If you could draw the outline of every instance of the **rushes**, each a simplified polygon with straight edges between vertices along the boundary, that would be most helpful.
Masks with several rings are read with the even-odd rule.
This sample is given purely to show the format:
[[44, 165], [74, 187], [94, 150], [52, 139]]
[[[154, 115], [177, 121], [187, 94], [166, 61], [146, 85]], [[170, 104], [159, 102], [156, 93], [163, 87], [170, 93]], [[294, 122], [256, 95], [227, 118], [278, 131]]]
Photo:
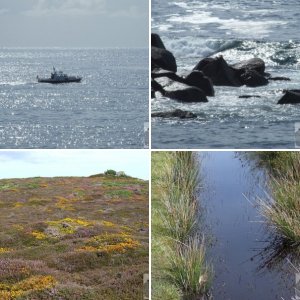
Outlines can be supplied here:
[[269, 223], [273, 225], [279, 235], [291, 245], [299, 247], [300, 243], [300, 152], [274, 152], [268, 155], [269, 160], [268, 163], [271, 168], [270, 185], [271, 185], [272, 197], [269, 201], [260, 200], [263, 215], [268, 219]]
[[193, 152], [173, 152], [168, 153], [161, 178], [160, 184], [161, 190], [161, 204], [162, 208], [159, 215], [161, 220], [163, 234], [166, 236], [165, 250], [165, 272], [167, 280], [180, 289], [185, 296], [193, 297], [207, 294], [210, 287], [211, 279], [211, 268], [206, 264], [205, 247], [204, 238], [198, 233], [201, 224], [198, 221], [199, 209], [195, 195], [198, 184], [198, 166]]

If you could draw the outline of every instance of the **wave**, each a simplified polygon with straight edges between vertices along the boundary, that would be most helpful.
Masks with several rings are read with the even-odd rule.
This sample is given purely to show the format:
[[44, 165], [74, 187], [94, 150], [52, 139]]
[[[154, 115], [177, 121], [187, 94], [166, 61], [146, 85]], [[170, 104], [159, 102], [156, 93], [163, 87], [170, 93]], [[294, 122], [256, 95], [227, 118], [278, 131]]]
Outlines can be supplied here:
[[281, 42], [273, 42], [249, 40], [241, 40], [209, 39], [209, 40], [199, 37], [180, 37], [172, 39], [162, 36], [163, 39], [168, 49], [174, 53], [175, 57], [180, 59], [191, 58], [195, 58], [199, 59], [210, 56], [223, 55], [226, 60], [233, 62], [244, 60], [254, 57], [260, 57], [270, 66], [283, 66], [287, 65], [292, 66], [300, 66], [300, 42], [293, 41]]

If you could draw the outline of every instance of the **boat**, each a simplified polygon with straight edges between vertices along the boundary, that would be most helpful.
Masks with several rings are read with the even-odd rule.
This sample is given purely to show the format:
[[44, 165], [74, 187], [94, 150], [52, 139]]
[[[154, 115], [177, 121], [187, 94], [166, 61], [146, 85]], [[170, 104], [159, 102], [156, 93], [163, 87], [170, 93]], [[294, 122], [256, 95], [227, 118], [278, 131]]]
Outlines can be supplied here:
[[50, 78], [40, 78], [38, 75], [37, 78], [38, 82], [43, 83], [50, 83], [55, 84], [64, 83], [79, 82], [83, 79], [81, 77], [75, 76], [69, 76], [61, 71], [56, 71], [56, 70], [53, 66], [53, 71]]

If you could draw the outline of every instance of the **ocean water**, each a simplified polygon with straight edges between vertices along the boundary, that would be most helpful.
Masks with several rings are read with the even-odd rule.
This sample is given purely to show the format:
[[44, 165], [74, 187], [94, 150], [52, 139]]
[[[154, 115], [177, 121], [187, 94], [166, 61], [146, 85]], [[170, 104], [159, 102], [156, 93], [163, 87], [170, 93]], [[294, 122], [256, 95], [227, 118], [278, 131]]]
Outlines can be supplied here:
[[[144, 148], [144, 123], [148, 121], [148, 49], [74, 49], [52, 48], [0, 48], [0, 148]], [[52, 70], [52, 65], [70, 75], [79, 75], [83, 77], [82, 83], [74, 83], [54, 85], [43, 83], [37, 83], [36, 76], [49, 77]]]
[[[194, 112], [198, 115], [197, 119], [187, 120], [152, 118], [152, 148], [295, 148], [295, 123], [300, 121], [300, 106], [284, 105], [276, 105], [282, 94], [282, 89], [300, 89], [300, 38], [298, 29], [300, 25], [300, 2], [295, 0], [289, 1], [278, 0], [270, 1], [246, 1], [242, 0], [220, 1], [212, 1], [208, 0], [198, 1], [189, 0], [185, 1], [152, 0], [152, 32], [160, 34], [166, 46], [175, 56], [177, 61], [179, 74], [186, 75], [203, 57], [222, 55], [229, 63], [233, 63], [254, 57], [261, 57], [266, 62], [266, 71], [275, 76], [288, 76], [292, 81], [270, 81], [269, 85], [257, 88], [241, 87], [215, 87], [215, 97], [208, 97], [209, 103], [184, 104], [159, 96], [151, 102], [152, 112], [165, 111], [177, 108]], [[262, 98], [239, 99], [239, 95], [259, 95]]]

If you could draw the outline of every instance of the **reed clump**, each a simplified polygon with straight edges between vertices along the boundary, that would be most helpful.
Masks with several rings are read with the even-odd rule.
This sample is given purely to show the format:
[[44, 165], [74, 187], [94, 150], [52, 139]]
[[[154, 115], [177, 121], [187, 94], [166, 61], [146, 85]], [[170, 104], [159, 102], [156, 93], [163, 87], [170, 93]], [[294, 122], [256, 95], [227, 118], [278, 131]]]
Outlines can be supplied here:
[[[260, 201], [261, 203], [262, 212], [266, 217], [271, 225], [275, 228], [276, 232], [287, 242], [291, 245], [299, 247], [300, 245], [300, 152], [269, 152], [262, 157], [267, 163], [270, 168], [270, 184], [272, 197], [266, 201]], [[264, 159], [267, 155], [268, 160]]]
[[198, 222], [199, 212], [199, 207], [196, 192], [198, 185], [198, 165], [195, 157], [192, 152], [170, 152], [166, 155], [158, 183], [160, 187], [160, 211], [158, 215], [161, 233], [164, 237], [160, 245], [163, 249], [164, 257], [164, 262], [161, 266], [165, 277], [169, 283], [173, 284], [175, 288], [181, 291], [181, 295], [192, 298], [207, 294], [211, 284], [212, 271], [206, 262], [206, 255], [204, 237], [198, 233], [202, 225]]

